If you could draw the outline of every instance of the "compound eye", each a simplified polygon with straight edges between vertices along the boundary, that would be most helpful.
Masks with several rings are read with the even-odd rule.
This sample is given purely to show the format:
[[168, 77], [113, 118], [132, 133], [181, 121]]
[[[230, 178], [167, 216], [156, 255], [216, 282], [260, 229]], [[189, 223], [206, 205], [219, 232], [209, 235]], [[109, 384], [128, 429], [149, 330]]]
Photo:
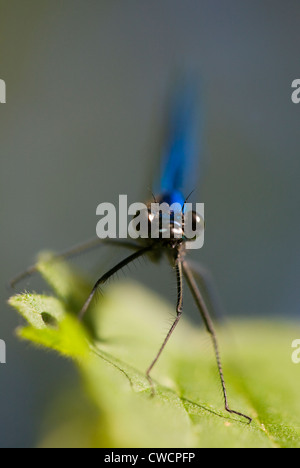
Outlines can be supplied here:
[[184, 214], [184, 233], [185, 237], [189, 240], [193, 240], [198, 237], [203, 233], [205, 225], [204, 220], [204, 219], [200, 214], [195, 211], [190, 211]]
[[201, 230], [201, 232], [204, 228], [204, 221], [203, 217], [196, 212], [197, 211], [192, 211], [192, 226], [194, 230]]

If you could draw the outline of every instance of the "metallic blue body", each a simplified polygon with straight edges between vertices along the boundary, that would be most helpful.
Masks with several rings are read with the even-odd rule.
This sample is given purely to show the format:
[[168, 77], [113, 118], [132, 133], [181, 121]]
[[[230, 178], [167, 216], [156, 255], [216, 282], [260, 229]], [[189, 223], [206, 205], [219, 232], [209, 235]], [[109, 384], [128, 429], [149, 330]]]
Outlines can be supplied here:
[[194, 84], [189, 83], [180, 88], [175, 95], [172, 100], [169, 112], [169, 125], [165, 147], [163, 148], [159, 180], [154, 190], [160, 194], [160, 201], [166, 202], [170, 205], [173, 203], [180, 203], [182, 207], [184, 202], [188, 196], [195, 188], [198, 177], [199, 147], [199, 118], [198, 111], [199, 107], [198, 98], [198, 93], [196, 93]]

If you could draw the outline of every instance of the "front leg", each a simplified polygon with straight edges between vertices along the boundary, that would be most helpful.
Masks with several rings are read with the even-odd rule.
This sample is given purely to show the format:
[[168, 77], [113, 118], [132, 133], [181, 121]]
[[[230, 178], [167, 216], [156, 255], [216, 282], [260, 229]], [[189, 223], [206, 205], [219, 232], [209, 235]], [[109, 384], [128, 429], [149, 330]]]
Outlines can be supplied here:
[[147, 378], [151, 387], [152, 397], [154, 394], [154, 385], [152, 380], [150, 376], [150, 373], [163, 351], [172, 334], [178, 323], [180, 319], [182, 314], [183, 293], [182, 282], [183, 284], [182, 277], [183, 277], [182, 272], [182, 264], [180, 258], [181, 257], [177, 257], [175, 261], [175, 267], [177, 282], [177, 297], [176, 314], [176, 318], [173, 323], [164, 341], [155, 358], [147, 370], [146, 375]]
[[131, 255], [120, 262], [106, 273], [97, 281], [92, 290], [88, 298], [82, 308], [79, 314], [79, 320], [83, 320], [82, 319], [90, 305], [93, 298], [100, 285], [103, 284], [112, 276], [118, 271], [136, 259], [140, 257], [151, 250], [152, 246], [150, 246], [138, 250]]

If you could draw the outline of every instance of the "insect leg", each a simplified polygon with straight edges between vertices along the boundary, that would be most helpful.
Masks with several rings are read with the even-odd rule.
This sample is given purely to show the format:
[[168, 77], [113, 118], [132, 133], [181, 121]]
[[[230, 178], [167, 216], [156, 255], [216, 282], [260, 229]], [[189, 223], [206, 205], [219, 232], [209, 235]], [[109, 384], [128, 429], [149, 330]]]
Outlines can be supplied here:
[[[117, 239], [101, 239], [97, 238], [83, 243], [76, 246], [52, 257], [50, 261], [58, 261], [79, 255], [82, 253], [95, 248], [102, 244], [110, 245], [114, 245], [136, 250], [140, 247], [126, 240], [122, 241]], [[38, 271], [38, 267], [37, 264], [34, 264], [18, 275], [10, 281], [10, 287], [13, 288], [21, 281], [30, 276]]]
[[241, 416], [248, 420], [249, 424], [253, 420], [248, 416], [240, 412], [233, 410], [229, 407], [226, 387], [223, 372], [220, 355], [219, 348], [216, 335], [213, 324], [211, 319], [207, 308], [202, 296], [198, 288], [192, 272], [187, 262], [185, 261], [182, 263], [184, 275], [188, 284], [195, 301], [197, 305], [207, 330], [211, 337], [215, 353], [219, 374], [221, 382], [225, 405], [225, 408], [227, 412]]
[[150, 247], [146, 247], [138, 250], [120, 262], [103, 275], [96, 283], [93, 288], [88, 298], [82, 308], [79, 314], [79, 319], [81, 320], [86, 312], [96, 292], [101, 284], [103, 284], [112, 276], [118, 271], [136, 259], [140, 257], [152, 249], [151, 245]]
[[154, 393], [154, 389], [153, 382], [150, 376], [150, 373], [163, 351], [172, 334], [178, 323], [181, 317], [182, 313], [183, 292], [182, 283], [182, 262], [178, 257], [175, 262], [175, 266], [177, 282], [177, 297], [176, 314], [176, 318], [171, 327], [164, 341], [155, 358], [147, 370], [146, 373], [147, 378], [151, 386], [152, 390], [152, 396]]

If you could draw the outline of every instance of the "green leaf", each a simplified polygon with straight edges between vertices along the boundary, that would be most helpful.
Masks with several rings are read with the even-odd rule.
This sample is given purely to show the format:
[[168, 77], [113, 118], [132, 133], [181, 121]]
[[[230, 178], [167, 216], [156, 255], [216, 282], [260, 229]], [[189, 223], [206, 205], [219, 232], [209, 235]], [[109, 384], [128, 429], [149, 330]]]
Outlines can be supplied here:
[[[155, 356], [174, 317], [174, 309], [151, 292], [132, 282], [114, 283], [105, 288], [105, 294], [97, 298], [83, 323], [79, 322], [77, 315], [91, 288], [88, 282], [66, 263], [56, 261], [48, 254], [42, 256], [38, 266], [40, 272], [53, 289], [56, 297], [26, 293], [12, 297], [9, 302], [27, 320], [27, 325], [17, 330], [19, 336], [41, 347], [50, 348], [74, 361], [82, 381], [82, 389], [71, 389], [62, 407], [57, 403], [56, 412], [60, 417], [40, 442], [40, 446], [135, 447], [271, 447], [300, 447], [300, 401], [299, 397], [300, 379], [300, 365], [293, 364], [291, 358], [293, 340], [300, 337], [300, 328], [294, 324], [260, 321], [235, 322], [219, 332], [224, 371], [231, 407], [254, 418], [250, 426], [243, 418], [227, 413], [224, 408], [215, 361], [208, 334], [183, 318], [152, 372], [156, 395], [152, 397], [145, 371]], [[76, 402], [76, 412], [70, 409]]]

